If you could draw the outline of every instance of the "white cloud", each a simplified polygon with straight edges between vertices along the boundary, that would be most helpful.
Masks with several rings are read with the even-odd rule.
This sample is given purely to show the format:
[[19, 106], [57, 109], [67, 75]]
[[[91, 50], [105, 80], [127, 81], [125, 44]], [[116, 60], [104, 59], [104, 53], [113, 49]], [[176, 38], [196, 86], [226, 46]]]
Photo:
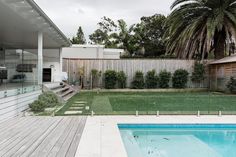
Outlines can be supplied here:
[[174, 0], [49, 0], [35, 0], [36, 2], [55, 23], [68, 37], [72, 37], [76, 32], [78, 27], [82, 26], [86, 36], [90, 34], [97, 28], [97, 24], [103, 16], [111, 17], [113, 20], [124, 19], [129, 24], [137, 23], [142, 16], [149, 16], [154, 14], [159, 13], [167, 15], [170, 13], [170, 6]]

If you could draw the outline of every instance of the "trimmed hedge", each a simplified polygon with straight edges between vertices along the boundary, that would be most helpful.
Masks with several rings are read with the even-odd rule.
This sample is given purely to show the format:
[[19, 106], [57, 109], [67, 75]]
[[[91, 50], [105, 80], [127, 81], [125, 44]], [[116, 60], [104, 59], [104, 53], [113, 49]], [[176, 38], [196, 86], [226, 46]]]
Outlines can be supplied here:
[[120, 89], [126, 88], [127, 84], [127, 77], [125, 73], [123, 72], [125, 71], [121, 71], [117, 73], [117, 76], [118, 88], [122, 88]]
[[227, 87], [231, 93], [236, 93], [236, 79], [233, 77], [232, 76], [227, 84]]
[[107, 70], [104, 75], [105, 77], [105, 88], [108, 89], [115, 89], [117, 81], [117, 75], [116, 71], [112, 70]]
[[194, 70], [192, 74], [191, 80], [194, 82], [200, 82], [204, 80], [205, 70], [204, 64], [199, 63], [195, 63], [194, 68]]
[[159, 87], [162, 88], [169, 88], [169, 84], [171, 79], [171, 73], [166, 71], [166, 70], [162, 71], [161, 71], [159, 75]]
[[189, 74], [186, 70], [182, 69], [178, 69], [178, 71], [177, 69], [173, 75], [172, 80], [173, 84], [173, 88], [185, 88], [187, 84], [188, 80], [188, 76]]
[[145, 82], [146, 80], [145, 84], [146, 82], [146, 88], [150, 89], [154, 89], [157, 88], [158, 82], [158, 76], [156, 75], [156, 71], [154, 70], [150, 71], [147, 72]]
[[138, 70], [135, 74], [132, 84], [132, 88], [135, 89], [144, 89], [145, 84], [144, 80], [144, 76], [143, 72], [139, 71]]

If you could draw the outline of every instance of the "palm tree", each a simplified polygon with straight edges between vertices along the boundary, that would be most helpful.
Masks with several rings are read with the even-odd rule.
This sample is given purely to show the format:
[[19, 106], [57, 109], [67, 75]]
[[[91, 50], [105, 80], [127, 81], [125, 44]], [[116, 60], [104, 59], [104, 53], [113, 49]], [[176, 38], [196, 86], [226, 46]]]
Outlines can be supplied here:
[[190, 58], [198, 57], [202, 59], [206, 58], [210, 52], [214, 52], [215, 59], [219, 59], [224, 57], [229, 51], [231, 45], [235, 43], [236, 31], [236, 0], [176, 0], [171, 7], [172, 11], [173, 10], [168, 19], [167, 26], [168, 24], [168, 30], [166, 34], [168, 42], [168, 53], [176, 53], [178, 58]]

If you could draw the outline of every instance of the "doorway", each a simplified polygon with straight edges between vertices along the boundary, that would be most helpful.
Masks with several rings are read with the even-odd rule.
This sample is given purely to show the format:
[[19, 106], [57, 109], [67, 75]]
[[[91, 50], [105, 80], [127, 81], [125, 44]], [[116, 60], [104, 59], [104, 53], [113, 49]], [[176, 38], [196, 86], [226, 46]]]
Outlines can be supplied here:
[[43, 71], [43, 82], [51, 82], [52, 81], [51, 77], [52, 79], [52, 69], [50, 68], [44, 68]]

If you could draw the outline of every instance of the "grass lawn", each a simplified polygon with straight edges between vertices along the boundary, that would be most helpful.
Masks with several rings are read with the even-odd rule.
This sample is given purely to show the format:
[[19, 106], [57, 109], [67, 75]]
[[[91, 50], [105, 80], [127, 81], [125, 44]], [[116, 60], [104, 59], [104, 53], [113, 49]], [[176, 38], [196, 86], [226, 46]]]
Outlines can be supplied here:
[[62, 115], [77, 101], [86, 101], [88, 106], [90, 107], [90, 110], [83, 110], [83, 114], [91, 114], [91, 111], [94, 111], [96, 115], [134, 115], [136, 111], [139, 111], [139, 114], [156, 114], [156, 111], [160, 111], [161, 114], [196, 114], [199, 110], [203, 114], [217, 114], [219, 111], [232, 112], [236, 111], [236, 96], [230, 95], [219, 94], [209, 93], [167, 93], [145, 92], [128, 92], [124, 93], [120, 92], [106, 92], [97, 94], [96, 92], [82, 92], [78, 94], [71, 99], [69, 101], [60, 111], [58, 111], [57, 115]]

